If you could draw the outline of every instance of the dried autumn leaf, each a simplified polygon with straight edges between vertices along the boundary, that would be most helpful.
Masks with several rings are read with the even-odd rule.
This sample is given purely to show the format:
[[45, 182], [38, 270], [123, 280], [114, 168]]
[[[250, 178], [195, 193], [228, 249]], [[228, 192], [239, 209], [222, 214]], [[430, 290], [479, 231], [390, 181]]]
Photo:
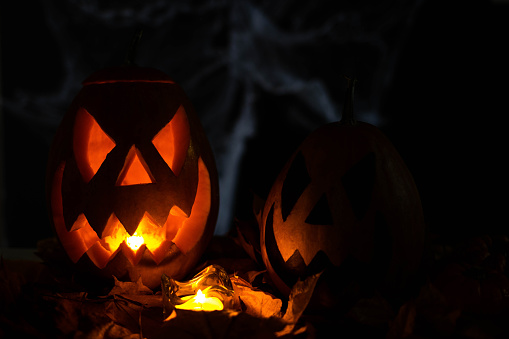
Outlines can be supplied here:
[[250, 220], [246, 221], [235, 219], [234, 221], [236, 229], [237, 235], [234, 239], [236, 243], [240, 245], [249, 256], [253, 260], [258, 263], [262, 263], [261, 257], [260, 238], [260, 234], [258, 224], [254, 221]]
[[115, 322], [111, 321], [107, 323], [99, 324], [91, 329], [93, 330], [86, 333], [79, 331], [76, 333], [74, 337], [79, 338], [113, 338], [132, 339], [136, 339], [140, 338], [139, 334], [133, 333], [126, 328], [114, 323]]
[[253, 289], [249, 287], [240, 285], [234, 285], [235, 292], [241, 301], [246, 307], [245, 312], [250, 315], [263, 318], [276, 317], [280, 317], [281, 313], [282, 303], [281, 299], [276, 298], [269, 294], [262, 291]]
[[205, 262], [203, 266], [200, 266], [200, 270], [210, 265], [218, 265], [222, 267], [226, 272], [247, 272], [253, 270], [255, 270], [259, 268], [257, 264], [250, 258], [246, 256], [245, 258], [230, 258], [226, 257], [222, 258], [210, 259]]
[[299, 280], [292, 289], [290, 294], [287, 309], [282, 319], [287, 324], [284, 329], [277, 333], [278, 337], [284, 336], [298, 331], [302, 331], [302, 329], [297, 328], [297, 323], [308, 304], [313, 294], [315, 286], [322, 273], [320, 272], [307, 278], [303, 281]]
[[404, 338], [410, 336], [414, 331], [416, 315], [416, 309], [415, 304], [413, 301], [405, 304], [401, 306], [399, 311], [397, 315], [394, 320], [390, 322], [390, 326], [387, 335], [387, 339], [398, 338]]
[[0, 259], [0, 300], [2, 300], [2, 307], [0, 308], [0, 312], [7, 311], [10, 305], [15, 303], [17, 298], [21, 293], [21, 289], [25, 282], [23, 276], [22, 276], [16, 272], [11, 271], [2, 257]]
[[421, 289], [417, 297], [401, 307], [397, 316], [390, 324], [388, 338], [399, 338], [408, 335], [418, 335], [415, 332], [416, 328], [425, 328], [428, 333], [431, 333], [438, 337], [450, 337], [455, 331], [457, 321], [461, 315], [461, 310], [450, 306], [447, 302], [443, 294], [431, 283], [426, 283]]
[[135, 282], [122, 282], [115, 278], [115, 285], [106, 297], [110, 299], [106, 305], [105, 312], [110, 319], [116, 324], [141, 338], [141, 334], [150, 334], [158, 328], [162, 319], [162, 298], [161, 294], [154, 295], [151, 289], [145, 286], [140, 278]]
[[128, 329], [131, 333], [138, 333], [142, 330], [141, 319], [141, 313], [143, 309], [142, 305], [131, 300], [121, 299], [117, 297], [112, 300], [108, 302], [105, 308], [105, 314], [115, 323], [123, 327]]
[[86, 293], [82, 292], [76, 292], [72, 293], [67, 293], [48, 295], [43, 298], [52, 304], [54, 326], [65, 336], [73, 337], [80, 333], [89, 333], [98, 327], [111, 321], [105, 312], [105, 304], [109, 301], [105, 300], [95, 300], [87, 299]]
[[143, 284], [141, 277], [135, 282], [124, 282], [120, 281], [114, 276], [115, 285], [109, 293], [108, 295], [113, 295], [117, 294], [122, 295], [150, 294], [154, 294], [152, 290], [144, 285]]
[[148, 307], [147, 305], [132, 299], [147, 297], [156, 297], [154, 296], [132, 295], [128, 298], [121, 295], [115, 295], [109, 298], [105, 304], [104, 313], [116, 324], [128, 330], [133, 333], [138, 333], [140, 338], [144, 336], [149, 337], [160, 327], [163, 319], [163, 315], [160, 297], [159, 295], [159, 307]]
[[252, 287], [251, 283], [247, 280], [238, 275], [234, 274], [235, 275], [230, 275], [230, 279], [233, 285], [239, 286], [243, 286], [252, 288]]
[[455, 331], [456, 323], [461, 314], [462, 310], [451, 306], [447, 303], [446, 299], [439, 289], [435, 287], [431, 282], [421, 288], [420, 292], [415, 301], [417, 312], [421, 321], [426, 322], [426, 325], [434, 329], [442, 335], [449, 335]]
[[71, 301], [67, 299], [60, 299], [57, 305], [54, 309], [57, 313], [58, 316], [54, 316], [55, 323], [57, 328], [65, 335], [71, 334], [77, 332], [80, 317], [79, 310], [76, 306], [75, 302]]
[[133, 302], [138, 303], [143, 306], [148, 308], [153, 307], [162, 307], [162, 295], [154, 295], [151, 289], [143, 285], [141, 277], [135, 282], [122, 282], [115, 278], [115, 285], [108, 294], [108, 296], [119, 296], [124, 299], [129, 300]]
[[278, 318], [261, 318], [250, 315], [244, 312], [213, 311], [209, 312], [203, 311], [175, 310], [167, 320], [165, 320], [163, 325], [150, 339], [177, 338], [256, 338], [265, 339], [276, 338], [276, 332], [282, 329], [284, 326], [283, 322]]
[[243, 275], [248, 282], [252, 285], [255, 280], [267, 272], [267, 270], [263, 270], [261, 271], [249, 271], [243, 274]]
[[288, 323], [296, 323], [306, 308], [312, 296], [317, 282], [322, 273], [321, 272], [307, 278], [303, 281], [299, 280], [294, 286], [291, 291], [289, 298], [287, 311], [283, 317], [283, 320]]
[[252, 286], [248, 281], [238, 276], [234, 275], [230, 277], [235, 293], [235, 295], [244, 306], [244, 311], [253, 316], [265, 318], [272, 317], [280, 317], [281, 313], [282, 301], [270, 294], [252, 287]]

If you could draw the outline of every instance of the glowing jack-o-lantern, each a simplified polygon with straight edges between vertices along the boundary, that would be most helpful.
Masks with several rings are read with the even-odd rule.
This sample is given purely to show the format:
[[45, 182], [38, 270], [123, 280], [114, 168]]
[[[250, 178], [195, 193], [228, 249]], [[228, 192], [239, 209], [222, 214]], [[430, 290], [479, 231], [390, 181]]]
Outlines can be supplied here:
[[265, 203], [261, 218], [261, 247], [263, 260], [274, 283], [282, 293], [288, 294], [296, 281], [324, 270], [323, 281], [330, 280], [324, 304], [332, 304], [335, 300], [344, 305], [353, 298], [361, 287], [371, 288], [376, 284], [388, 294], [401, 293], [416, 275], [423, 251], [425, 227], [420, 198], [412, 176], [401, 157], [386, 136], [374, 126], [364, 122], [354, 120], [353, 111], [354, 80], [350, 80], [342, 120], [321, 126], [307, 137], [292, 155], [276, 179]]
[[162, 273], [177, 279], [182, 278], [194, 267], [213, 234], [218, 210], [218, 178], [213, 155], [201, 125], [188, 99], [182, 89], [165, 74], [155, 69], [131, 66], [101, 70], [89, 77], [72, 103], [57, 132], [50, 153], [47, 176], [49, 211], [56, 234], [72, 262], [101, 276], [136, 279], [141, 276], [144, 284], [150, 287], [159, 286]]

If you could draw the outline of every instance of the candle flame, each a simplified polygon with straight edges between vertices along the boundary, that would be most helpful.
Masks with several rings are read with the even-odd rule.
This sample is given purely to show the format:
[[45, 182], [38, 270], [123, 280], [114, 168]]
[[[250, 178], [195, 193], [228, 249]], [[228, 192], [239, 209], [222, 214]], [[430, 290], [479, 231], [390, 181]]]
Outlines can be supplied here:
[[196, 302], [203, 304], [204, 303], [206, 298], [204, 293], [200, 290], [202, 289], [198, 289], [197, 293], [195, 298]]
[[141, 236], [137, 235], [137, 232], [136, 232], [131, 236], [127, 237], [125, 241], [126, 243], [132, 250], [137, 251], [141, 246], [144, 242], [144, 238]]

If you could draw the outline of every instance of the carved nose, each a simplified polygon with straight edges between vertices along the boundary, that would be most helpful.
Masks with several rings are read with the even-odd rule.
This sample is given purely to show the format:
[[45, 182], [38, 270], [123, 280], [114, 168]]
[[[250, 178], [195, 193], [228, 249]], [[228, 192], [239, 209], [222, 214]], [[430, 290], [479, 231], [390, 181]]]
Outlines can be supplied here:
[[116, 182], [116, 186], [122, 186], [153, 183], [156, 182], [148, 167], [139, 150], [133, 145], [130, 149], [127, 156], [123, 167]]

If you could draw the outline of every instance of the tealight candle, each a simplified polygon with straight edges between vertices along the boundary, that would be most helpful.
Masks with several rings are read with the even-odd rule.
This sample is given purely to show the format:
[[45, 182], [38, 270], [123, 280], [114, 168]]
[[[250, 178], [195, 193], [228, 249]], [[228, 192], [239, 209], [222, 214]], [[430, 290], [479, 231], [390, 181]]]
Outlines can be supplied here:
[[227, 272], [221, 266], [215, 265], [209, 265], [197, 274], [189, 281], [179, 282], [163, 274], [161, 277], [161, 285], [163, 297], [163, 315], [167, 317], [171, 316], [175, 310], [215, 311], [230, 310], [241, 308], [236, 303], [233, 286]]
[[180, 309], [190, 310], [217, 311], [223, 310], [223, 305], [221, 301], [216, 297], [208, 297], [199, 289], [196, 295], [185, 296], [180, 299], [186, 302], [179, 305], [175, 305], [175, 308]]

